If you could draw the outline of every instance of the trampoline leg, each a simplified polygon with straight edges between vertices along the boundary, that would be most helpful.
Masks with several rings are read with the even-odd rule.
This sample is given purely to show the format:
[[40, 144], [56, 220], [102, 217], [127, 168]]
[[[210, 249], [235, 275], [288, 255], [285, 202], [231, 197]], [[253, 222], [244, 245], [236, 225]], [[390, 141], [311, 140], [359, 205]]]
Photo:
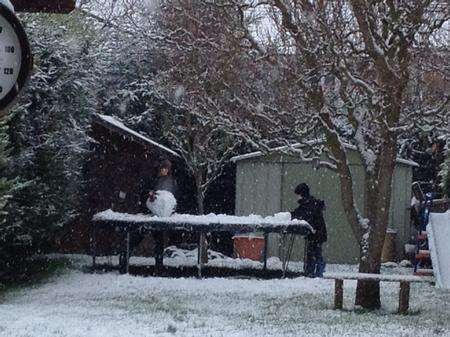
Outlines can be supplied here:
[[127, 274], [129, 273], [129, 269], [130, 251], [130, 232], [127, 228], [126, 237], [126, 250], [125, 267], [125, 273]]
[[288, 234], [284, 233], [282, 235], [282, 278], [285, 278], [286, 276], [286, 271], [287, 257], [288, 259], [287, 252], [287, 248], [286, 250], [287, 242], [287, 235]]
[[92, 224], [92, 226], [93, 226], [91, 234], [91, 247], [92, 265], [92, 269], [95, 270], [96, 266], [96, 225], [94, 221]]
[[303, 265], [303, 272], [305, 276], [306, 274], [306, 267], [308, 255], [308, 244], [306, 239], [305, 237], [304, 244], [304, 248]]
[[160, 275], [163, 268], [163, 264], [164, 244], [164, 235], [162, 231], [155, 231], [154, 233], [155, 247], [155, 273], [156, 275]]
[[264, 242], [263, 259], [263, 270], [266, 271], [267, 269], [267, 264], [268, 246], [268, 233], [265, 232], [264, 235]]
[[198, 249], [198, 257], [197, 264], [198, 274], [198, 278], [202, 278], [202, 274], [203, 260], [204, 249], [206, 249], [205, 245], [206, 239], [206, 235], [204, 232], [200, 232], [199, 238]]

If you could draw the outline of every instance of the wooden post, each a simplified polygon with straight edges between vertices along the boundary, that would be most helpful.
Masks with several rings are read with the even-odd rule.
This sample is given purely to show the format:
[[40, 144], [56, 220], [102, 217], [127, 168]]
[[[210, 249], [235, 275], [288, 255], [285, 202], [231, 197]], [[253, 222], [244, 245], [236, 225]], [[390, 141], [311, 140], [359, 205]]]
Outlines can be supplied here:
[[343, 292], [344, 294], [343, 283], [344, 283], [343, 279], [335, 279], [335, 292], [334, 305], [334, 309], [342, 309], [343, 307]]
[[410, 282], [405, 281], [401, 281], [400, 283], [399, 298], [399, 307], [398, 312], [401, 314], [406, 314], [408, 311], [409, 307], [410, 287]]

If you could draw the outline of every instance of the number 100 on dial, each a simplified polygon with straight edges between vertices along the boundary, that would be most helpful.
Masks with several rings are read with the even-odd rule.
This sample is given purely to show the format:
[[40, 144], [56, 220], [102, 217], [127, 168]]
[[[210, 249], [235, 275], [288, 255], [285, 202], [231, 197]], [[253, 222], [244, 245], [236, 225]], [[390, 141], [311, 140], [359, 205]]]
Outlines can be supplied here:
[[32, 65], [32, 56], [27, 36], [19, 20], [13, 12], [5, 6], [0, 3], [0, 116], [2, 111], [9, 107], [23, 88], [29, 76]]

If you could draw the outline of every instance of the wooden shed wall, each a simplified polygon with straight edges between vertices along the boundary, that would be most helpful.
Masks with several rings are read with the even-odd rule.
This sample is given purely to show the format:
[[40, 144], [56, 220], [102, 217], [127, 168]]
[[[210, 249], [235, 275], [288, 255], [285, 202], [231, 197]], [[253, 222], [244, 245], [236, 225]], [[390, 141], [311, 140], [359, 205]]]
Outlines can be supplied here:
[[[141, 212], [144, 208], [140, 203], [140, 187], [141, 179], [147, 177], [155, 177], [157, 174], [157, 164], [160, 156], [159, 152], [149, 150], [139, 144], [130, 140], [99, 125], [94, 124], [92, 132], [98, 142], [95, 145], [95, 149], [88, 164], [87, 174], [90, 180], [89, 199], [89, 204], [92, 208], [92, 213], [111, 208], [115, 211], [133, 213]], [[125, 193], [125, 198], [120, 198], [119, 194], [121, 191]]]

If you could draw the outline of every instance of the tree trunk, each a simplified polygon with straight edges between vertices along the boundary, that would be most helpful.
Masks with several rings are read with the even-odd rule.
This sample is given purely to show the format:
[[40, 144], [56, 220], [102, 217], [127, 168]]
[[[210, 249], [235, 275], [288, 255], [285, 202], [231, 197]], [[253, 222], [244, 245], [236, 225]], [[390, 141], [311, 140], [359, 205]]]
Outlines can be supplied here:
[[[369, 281], [359, 280], [357, 284], [356, 295], [355, 300], [355, 304], [367, 309], [373, 310], [381, 308], [380, 285], [379, 281]], [[361, 273], [372, 273], [379, 274], [381, 264], [379, 258], [377, 262], [376, 256], [371, 256], [364, 260], [360, 258], [359, 271]], [[370, 255], [375, 255], [371, 253]]]
[[196, 200], [197, 198], [197, 208], [199, 216], [204, 214], [204, 196], [202, 190], [201, 192], [201, 188], [197, 187]]
[[[369, 221], [367, 229], [360, 239], [360, 257], [359, 272], [364, 273], [372, 273], [379, 274], [381, 266], [381, 258], [387, 227], [388, 227], [392, 188], [392, 179], [395, 168], [396, 152], [395, 141], [390, 139], [383, 154], [381, 154], [378, 160], [378, 167], [375, 176], [366, 176], [366, 195], [365, 214]], [[357, 286], [355, 304], [371, 310], [379, 309], [381, 305], [380, 292], [380, 282], [366, 281], [359, 280]]]

